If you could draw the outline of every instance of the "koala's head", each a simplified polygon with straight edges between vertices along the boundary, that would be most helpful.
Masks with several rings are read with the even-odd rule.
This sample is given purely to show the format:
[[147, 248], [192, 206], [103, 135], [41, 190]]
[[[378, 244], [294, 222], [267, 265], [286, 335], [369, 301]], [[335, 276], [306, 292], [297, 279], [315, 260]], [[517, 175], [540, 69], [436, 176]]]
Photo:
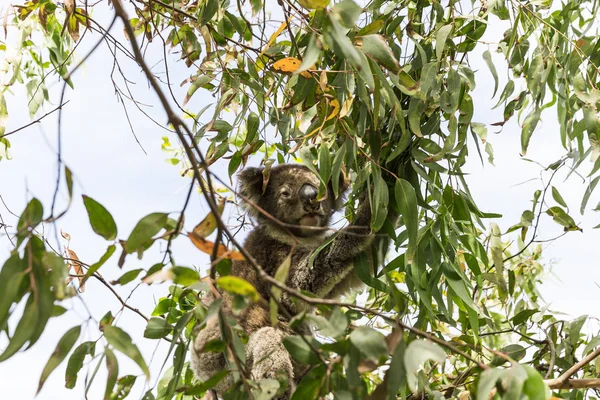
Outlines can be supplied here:
[[[239, 193], [253, 203], [259, 206], [272, 216], [284, 223], [296, 226], [287, 228], [295, 235], [305, 237], [323, 234], [322, 230], [308, 229], [301, 227], [324, 227], [328, 225], [332, 214], [343, 204], [342, 195], [348, 187], [341, 176], [338, 198], [334, 198], [333, 190], [329, 186], [326, 198], [318, 202], [317, 198], [320, 181], [318, 176], [305, 166], [297, 164], [281, 164], [271, 169], [267, 186], [263, 188], [263, 169], [250, 167], [245, 169], [239, 173]], [[243, 208], [261, 224], [277, 225], [261, 213], [251, 204], [242, 200]]]

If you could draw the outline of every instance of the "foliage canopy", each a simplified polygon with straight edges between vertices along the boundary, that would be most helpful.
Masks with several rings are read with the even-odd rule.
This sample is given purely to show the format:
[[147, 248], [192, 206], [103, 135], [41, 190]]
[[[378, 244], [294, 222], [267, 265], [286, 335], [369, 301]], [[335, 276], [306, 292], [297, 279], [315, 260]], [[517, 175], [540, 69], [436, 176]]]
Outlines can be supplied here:
[[[354, 180], [346, 214], [350, 219], [359, 194], [366, 193], [373, 209], [372, 229], [379, 232], [377, 245], [354, 268], [367, 287], [365, 296], [333, 301], [313, 298], [317, 313], [297, 315], [297, 322], [308, 322], [318, 329], [318, 340], [289, 336], [284, 343], [293, 357], [312, 368], [300, 381], [292, 399], [310, 399], [332, 394], [336, 399], [459, 398], [545, 399], [554, 396], [579, 400], [595, 382], [599, 337], [586, 338], [582, 333], [585, 316], [569, 322], [545, 310], [536, 287], [543, 269], [537, 228], [541, 218], [551, 218], [568, 232], [580, 230], [558, 190], [550, 184], [556, 172], [570, 163], [574, 172], [584, 160], [594, 161], [580, 209], [582, 214], [600, 178], [599, 114], [600, 44], [597, 1], [499, 0], [473, 2], [403, 1], [303, 0], [296, 1], [162, 0], [111, 1], [112, 22], [105, 26], [94, 19], [94, 9], [107, 4], [78, 6], [74, 1], [32, 0], [8, 10], [7, 19], [20, 38], [16, 47], [0, 44], [4, 56], [0, 69], [0, 158], [7, 158], [12, 132], [5, 132], [8, 94], [14, 85], [26, 86], [32, 120], [50, 101], [46, 79], [56, 74], [77, 91], [74, 56], [78, 44], [85, 40], [113, 47], [115, 62], [126, 57], [138, 61], [162, 103], [173, 135], [164, 139], [164, 149], [191, 179], [190, 191], [200, 187], [212, 211], [192, 232], [182, 232], [185, 208], [178, 214], [155, 212], [143, 217], [129, 235], [117, 230], [118, 223], [99, 200], [82, 195], [92, 229], [109, 243], [104, 255], [96, 263], [83, 264], [72, 250], [57, 255], [46, 241], [39, 226], [59, 222], [65, 212], [34, 198], [27, 204], [12, 232], [14, 249], [0, 272], [0, 326], [7, 338], [0, 362], [35, 344], [51, 318], [60, 318], [66, 301], [80, 292], [91, 277], [110, 288], [136, 281], [146, 284], [170, 280], [169, 294], [159, 300], [150, 318], [124, 302], [124, 306], [147, 320], [144, 338], [171, 341], [166, 370], [156, 388], [145, 393], [144, 399], [198, 399], [229, 373], [240, 379], [236, 364], [205, 382], [195, 381], [185, 359], [191, 333], [219, 311], [219, 302], [207, 307], [197, 299], [214, 285], [235, 295], [239, 308], [260, 299], [249, 283], [227, 275], [231, 260], [244, 257], [244, 251], [220, 217], [229, 196], [225, 175], [232, 177], [251, 159], [262, 159], [266, 173], [274, 162], [302, 161], [321, 177], [320, 196], [331, 181], [337, 193], [340, 175]], [[534, 192], [531, 206], [508, 228], [486, 221], [500, 215], [483, 212], [474, 202], [462, 169], [470, 155], [493, 162], [493, 149], [487, 141], [488, 125], [473, 119], [477, 104], [472, 91], [490, 76], [503, 119], [492, 125], [499, 129], [514, 117], [519, 119], [521, 152], [524, 157], [546, 109], [558, 111], [559, 139], [567, 154], [545, 169], [549, 182]], [[78, 326], [66, 331], [44, 369], [38, 391], [60, 362], [67, 360], [66, 388], [75, 387], [86, 356], [109, 370], [104, 399], [124, 399], [141, 375], [119, 376], [115, 351], [133, 359], [147, 379], [150, 370], [133, 337], [118, 327], [110, 311], [100, 321], [101, 338], [85, 342]], [[167, 84], [172, 84], [166, 52], [176, 53], [189, 70], [185, 99], [172, 98], [145, 63], [141, 50], [147, 46], [164, 47]], [[129, 270], [109, 283], [98, 272], [108, 262], [127, 267], [127, 256], [142, 254], [161, 240], [169, 244], [163, 258], [147, 269]], [[169, 245], [187, 235], [198, 248], [211, 256], [210, 276], [204, 279], [194, 267], [175, 264]], [[244, 356], [242, 343], [248, 338], [230, 321], [223, 319], [223, 338], [206, 350]], [[238, 380], [239, 387], [224, 398], [267, 398], [282, 382]], [[76, 202], [73, 173], [59, 158], [59, 183]], [[190, 108], [201, 93], [212, 94], [212, 102], [197, 111]], [[390, 208], [402, 215], [398, 228], [385, 223]], [[110, 31], [116, 19], [124, 24], [124, 37]], [[275, 276], [273, 296], [286, 289]], [[14, 312], [21, 302], [24, 312]], [[506, 84], [499, 73], [506, 70]]]

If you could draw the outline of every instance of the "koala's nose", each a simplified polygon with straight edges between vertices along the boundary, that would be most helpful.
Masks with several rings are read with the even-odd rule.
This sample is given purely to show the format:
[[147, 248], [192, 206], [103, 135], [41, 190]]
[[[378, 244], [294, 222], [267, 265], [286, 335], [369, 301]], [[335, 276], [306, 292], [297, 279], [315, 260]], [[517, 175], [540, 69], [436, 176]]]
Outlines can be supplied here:
[[316, 199], [318, 192], [317, 188], [309, 184], [305, 184], [300, 188], [299, 193], [300, 199], [304, 202], [310, 203], [314, 201]]

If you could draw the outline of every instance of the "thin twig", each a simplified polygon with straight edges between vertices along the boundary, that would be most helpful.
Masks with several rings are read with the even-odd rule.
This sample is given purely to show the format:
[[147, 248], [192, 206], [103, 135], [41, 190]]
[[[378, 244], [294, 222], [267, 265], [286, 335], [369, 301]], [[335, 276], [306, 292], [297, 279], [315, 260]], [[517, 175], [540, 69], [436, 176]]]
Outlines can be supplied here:
[[16, 129], [6, 133], [2, 135], [0, 135], [0, 139], [11, 135], [27, 128], [33, 125], [41, 122], [41, 120], [50, 115], [56, 111], [60, 109], [67, 104], [71, 100], [67, 100], [67, 101], [59, 105], [59, 106], [43, 115], [37, 119], [31, 122]]
[[149, 318], [142, 313], [139, 309], [129, 305], [115, 290], [104, 278], [97, 273], [94, 273], [92, 276], [106, 286], [113, 294], [119, 301], [121, 303], [122, 307], [129, 309], [143, 318], [147, 321], [149, 321]]

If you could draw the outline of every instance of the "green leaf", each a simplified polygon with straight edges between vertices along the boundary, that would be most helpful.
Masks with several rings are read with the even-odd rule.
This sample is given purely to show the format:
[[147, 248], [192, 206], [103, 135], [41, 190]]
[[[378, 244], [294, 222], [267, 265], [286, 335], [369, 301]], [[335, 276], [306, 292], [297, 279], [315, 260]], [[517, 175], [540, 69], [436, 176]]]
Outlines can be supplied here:
[[367, 59], [363, 54], [358, 51], [349, 38], [345, 34], [344, 30], [336, 20], [337, 19], [329, 17], [331, 24], [328, 26], [326, 31], [329, 44], [334, 48], [335, 52], [345, 59], [359, 72], [359, 76], [363, 79], [370, 88], [374, 88], [374, 80], [367, 62], [362, 61]]
[[503, 90], [497, 103], [492, 109], [493, 109], [497, 108], [500, 104], [507, 100], [510, 95], [514, 92], [515, 86], [514, 82], [513, 80], [509, 80]]
[[245, 140], [245, 143], [252, 144], [255, 140], [257, 138], [260, 121], [259, 117], [256, 113], [252, 112], [248, 115], [247, 126], [247, 132]]
[[95, 352], [95, 342], [88, 341], [81, 344], [77, 347], [71, 355], [68, 361], [65, 374], [65, 387], [71, 389], [75, 387], [77, 380], [77, 375], [83, 366], [83, 363], [86, 355], [94, 356]]
[[112, 216], [105, 207], [93, 199], [85, 195], [82, 195], [83, 200], [90, 222], [90, 224], [94, 232], [108, 240], [114, 240], [117, 236], [117, 226]]
[[154, 316], [158, 316], [166, 314], [177, 307], [177, 302], [171, 298], [162, 298], [155, 307], [151, 314]]
[[335, 307], [328, 321], [329, 326], [321, 330], [321, 333], [326, 336], [334, 337], [338, 337], [344, 334], [348, 325], [348, 320], [346, 316], [339, 307]]
[[522, 393], [530, 400], [546, 400], [550, 398], [550, 391], [543, 378], [537, 370], [531, 366], [527, 365], [523, 365], [523, 367], [527, 373], [527, 378], [523, 384]]
[[215, 282], [217, 286], [226, 291], [231, 293], [249, 297], [255, 302], [259, 300], [260, 296], [252, 284], [245, 280], [241, 278], [234, 276], [225, 276], [218, 278]]
[[106, 364], [108, 372], [106, 383], [106, 387], [104, 396], [104, 400], [110, 400], [112, 392], [117, 380], [118, 376], [118, 363], [117, 359], [115, 355], [110, 348], [106, 347], [105, 350], [106, 360]]
[[293, 394], [290, 400], [299, 400], [314, 399], [319, 398], [318, 394], [321, 386], [320, 380], [307, 376], [301, 380]]
[[504, 246], [501, 240], [501, 232], [499, 227], [496, 223], [492, 223], [491, 226], [491, 241], [490, 239], [492, 259], [494, 266], [496, 282], [499, 287], [501, 298], [505, 298], [507, 289], [507, 285], [504, 276], [504, 263], [503, 252]]
[[232, 177], [236, 172], [241, 164], [242, 160], [242, 154], [240, 151], [236, 151], [232, 156], [228, 166], [228, 173], [229, 177]]
[[431, 360], [438, 363], [442, 363], [446, 359], [446, 355], [443, 349], [436, 344], [429, 341], [419, 339], [411, 342], [406, 349], [404, 360], [407, 372], [407, 379], [409, 388], [413, 391], [416, 390], [417, 384], [417, 373], [421, 368], [425, 362]]
[[506, 7], [505, 0], [490, 0], [492, 1], [488, 2], [488, 6], [489, 10], [501, 20], [507, 20], [510, 18], [510, 14], [508, 8]]
[[294, 74], [299, 74], [314, 67], [320, 56], [320, 50], [317, 45], [317, 37], [315, 33], [311, 34], [311, 35], [303, 57], [302, 62], [298, 69], [294, 71]]
[[91, 276], [110, 258], [115, 251], [116, 250], [116, 246], [114, 245], [110, 245], [107, 249], [106, 251], [99, 261], [98, 261], [89, 267], [80, 285], [80, 286], [84, 284], [87, 280]]
[[350, 341], [365, 357], [374, 361], [378, 362], [381, 357], [386, 355], [388, 351], [384, 335], [380, 332], [365, 326], [359, 326], [349, 336]]
[[[522, 346], [518, 344], [511, 344], [502, 348], [502, 349], [499, 351], [517, 362], [525, 357], [526, 353], [526, 349]], [[496, 366], [500, 366], [508, 362], [505, 358], [495, 355], [491, 362], [492, 365]]]
[[415, 96], [410, 99], [408, 114], [408, 118], [409, 126], [411, 130], [415, 135], [419, 137], [423, 137], [421, 130], [421, 118], [426, 108], [424, 101]]
[[394, 73], [398, 73], [400, 70], [400, 65], [396, 59], [391, 49], [382, 35], [368, 35], [363, 37], [362, 38], [362, 49], [365, 54], [387, 69]]
[[478, 311], [478, 307], [476, 305], [473, 301], [468, 289], [464, 281], [460, 279], [456, 279], [446, 274], [446, 281], [454, 293], [458, 296], [465, 306], [475, 311]]
[[17, 224], [17, 248], [28, 235], [30, 229], [34, 229], [43, 219], [43, 207], [41, 203], [38, 199], [34, 198], [28, 203], [25, 209], [21, 215]]
[[114, 347], [114, 348], [130, 358], [137, 363], [144, 373], [147, 379], [149, 379], [150, 373], [145, 361], [142, 356], [137, 346], [133, 343], [131, 338], [128, 334], [118, 327], [108, 325], [104, 327], [104, 335], [110, 345]]
[[522, 153], [523, 157], [526, 154], [530, 139], [540, 119], [541, 110], [537, 106], [525, 119], [522, 126], [521, 141]]
[[548, 215], [552, 216], [554, 221], [565, 228], [565, 232], [566, 231], [582, 230], [576, 224], [572, 217], [567, 214], [565, 210], [558, 206], [554, 206], [549, 208], [546, 212]]
[[498, 88], [499, 85], [498, 74], [492, 59], [491, 54], [489, 50], [486, 50], [483, 54], [483, 58], [487, 65], [494, 79], [494, 89], [493, 93], [492, 98], [496, 95]]
[[214, 76], [210, 75], [203, 74], [192, 81], [191, 85], [189, 87], [182, 103], [182, 105], [184, 108], [193, 95], [199, 88], [203, 87], [214, 80]]
[[329, 337], [338, 337], [344, 334], [348, 325], [347, 317], [345, 315], [337, 306], [329, 319], [319, 315], [307, 314], [305, 317], [307, 322], [314, 326], [319, 333], [321, 335]]
[[26, 270], [27, 266], [24, 260], [21, 259], [17, 253], [8, 258], [0, 271], [0, 293], [3, 293], [0, 297], [0, 327], [4, 327], [10, 315], [11, 315], [9, 311], [12, 304], [18, 300], [18, 296], [21, 289], [21, 282], [27, 275], [24, 271]]
[[600, 180], [600, 176], [598, 176], [592, 180], [586, 189], [586, 190], [582, 199], [582, 202], [580, 208], [580, 213], [583, 215], [588, 202], [590, 196], [595, 189], [595, 188]]
[[254, 16], [259, 13], [262, 9], [263, 2], [262, 1], [262, 0], [250, 0], [252, 11], [252, 15]]
[[[272, 325], [275, 326], [278, 322], [278, 305], [277, 301], [280, 299], [281, 293], [281, 289], [274, 286], [273, 285], [271, 289], [273, 298], [270, 299], [270, 314]], [[291, 264], [291, 258], [292, 254], [290, 253], [284, 260], [277, 269], [274, 276], [275, 279], [283, 284], [286, 282]]]
[[58, 365], [60, 365], [72, 348], [79, 337], [81, 330], [81, 326], [75, 326], [66, 332], [59, 341], [54, 351], [47, 362], [42, 372], [39, 382], [36, 394], [40, 394], [39, 393], [48, 377]]
[[31, 295], [28, 301], [22, 316], [10, 340], [9, 344], [5, 347], [4, 351], [0, 356], [0, 362], [5, 361], [17, 352], [33, 335], [38, 323], [38, 319], [40, 315], [40, 311], [37, 303], [33, 301], [33, 295]]
[[328, 146], [325, 144], [321, 144], [319, 151], [319, 174], [321, 178], [322, 183], [320, 189], [325, 192], [320, 195], [325, 196], [327, 192], [325, 184], [329, 182], [331, 175], [332, 167], [332, 163]]
[[445, 47], [446, 41], [453, 28], [453, 25], [443, 25], [438, 31], [436, 35], [436, 57], [439, 62], [442, 59], [443, 51]]
[[600, 336], [595, 336], [587, 343], [582, 354], [584, 356], [588, 355], [589, 353], [599, 345], [600, 345]]
[[188, 388], [183, 392], [187, 395], [192, 395], [198, 397], [202, 397], [207, 391], [211, 389], [227, 376], [231, 372], [228, 370], [221, 370], [207, 380], [200, 384]]
[[118, 379], [117, 386], [111, 399], [112, 400], [122, 400], [127, 398], [138, 376], [131, 375], [127, 375]]
[[387, 377], [387, 400], [395, 400], [398, 390], [406, 383], [407, 377], [407, 373], [405, 365], [406, 342], [402, 338], [401, 341], [397, 344], [391, 359], [390, 367], [386, 375]]
[[274, 399], [280, 387], [280, 382], [275, 379], [261, 379], [256, 381], [257, 388], [251, 391], [254, 400], [269, 400]]
[[113, 285], [124, 285], [131, 282], [136, 279], [139, 274], [145, 270], [141, 268], [138, 269], [136, 269], [126, 272], [117, 279], [110, 282]]
[[527, 309], [520, 312], [511, 319], [512, 322], [515, 327], [525, 322], [532, 316], [539, 312], [539, 310], [537, 309]]
[[218, 12], [219, 8], [219, 0], [206, 0], [203, 4], [199, 11], [198, 16], [198, 21], [200, 25], [204, 25], [213, 18], [214, 15]]
[[488, 400], [491, 392], [494, 388], [496, 386], [496, 382], [501, 379], [507, 374], [509, 373], [509, 370], [500, 369], [496, 368], [489, 368], [481, 373], [478, 384], [477, 389], [477, 400]]
[[331, 179], [331, 183], [334, 195], [336, 199], [341, 195], [340, 190], [340, 186], [341, 180], [340, 182], [341, 166], [343, 161], [346, 153], [346, 146], [341, 146], [336, 153], [332, 165]]
[[[317, 365], [320, 361], [319, 357], [311, 347], [312, 346], [315, 350], [319, 348], [319, 343], [311, 336], [305, 336], [304, 339], [297, 335], [288, 336], [283, 339], [283, 344], [292, 357], [303, 364]], [[311, 344], [310, 347], [307, 342]]]
[[142, 218], [134, 228], [126, 242], [125, 248], [129, 254], [136, 252], [143, 253], [153, 242], [153, 236], [157, 234], [164, 226], [168, 218], [168, 213], [152, 213]]
[[[331, 11], [332, 15], [336, 16], [340, 21], [341, 25], [347, 28], [353, 28], [356, 21], [362, 11], [361, 7], [357, 5], [354, 1], [350, 0], [343, 0], [336, 4]], [[326, 2], [329, 3], [329, 1]]]
[[371, 270], [371, 265], [366, 254], [367, 253], [362, 252], [354, 261], [354, 270], [360, 279], [369, 286], [374, 288], [379, 291], [387, 293], [388, 289], [385, 283], [378, 279], [373, 277]]
[[569, 340], [570, 344], [575, 348], [580, 339], [581, 330], [584, 324], [587, 320], [587, 315], [584, 315], [577, 318], [571, 322], [568, 328], [568, 332]]
[[201, 350], [203, 352], [214, 352], [219, 353], [225, 351], [227, 347], [226, 343], [222, 340], [218, 339], [214, 339], [205, 343]]
[[67, 186], [69, 197], [69, 205], [71, 201], [72, 200], [73, 188], [73, 177], [72, 172], [69, 168], [65, 166], [65, 179]]
[[552, 194], [553, 198], [557, 203], [566, 208], [567, 208], [566, 202], [564, 200], [557, 189], [553, 186], [552, 187]]
[[395, 184], [395, 198], [397, 206], [407, 230], [408, 238], [408, 247], [406, 251], [406, 262], [411, 263], [416, 251], [417, 245], [417, 237], [419, 225], [416, 193], [412, 185], [407, 181], [403, 179], [398, 179]]
[[199, 281], [200, 279], [199, 273], [197, 271], [190, 268], [177, 266], [170, 269], [173, 276], [173, 283], [184, 286], [188, 286]]
[[148, 322], [148, 324], [144, 332], [144, 337], [151, 339], [160, 339], [165, 337], [174, 329], [164, 318], [152, 317]]

